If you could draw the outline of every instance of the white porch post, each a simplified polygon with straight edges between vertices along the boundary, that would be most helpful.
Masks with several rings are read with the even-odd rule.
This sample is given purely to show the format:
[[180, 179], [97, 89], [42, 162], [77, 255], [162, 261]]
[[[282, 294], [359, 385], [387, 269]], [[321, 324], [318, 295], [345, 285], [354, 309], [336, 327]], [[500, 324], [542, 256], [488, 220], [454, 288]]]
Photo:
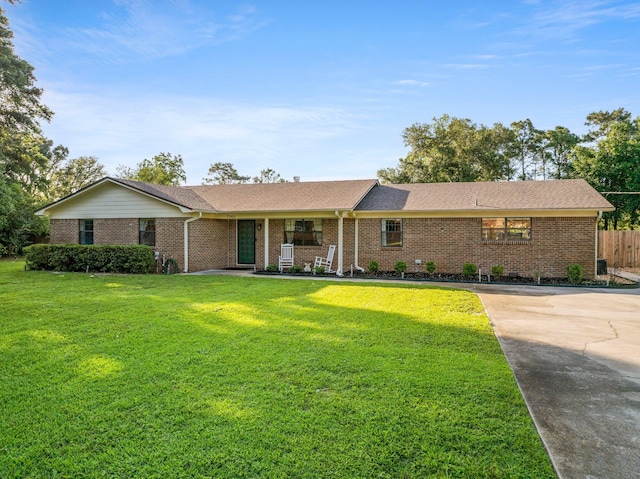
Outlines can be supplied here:
[[336, 273], [338, 276], [342, 276], [343, 272], [343, 216], [337, 212], [338, 218], [338, 267]]
[[269, 218], [265, 218], [264, 221], [263, 227], [264, 233], [264, 268], [266, 269], [269, 264]]

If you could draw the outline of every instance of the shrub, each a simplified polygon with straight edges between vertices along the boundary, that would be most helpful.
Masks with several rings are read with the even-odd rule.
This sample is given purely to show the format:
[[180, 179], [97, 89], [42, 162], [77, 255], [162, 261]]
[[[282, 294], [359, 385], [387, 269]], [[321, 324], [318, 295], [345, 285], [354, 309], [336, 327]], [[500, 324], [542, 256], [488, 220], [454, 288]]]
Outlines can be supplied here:
[[279, 269], [278, 265], [274, 264], [270, 264], [265, 267], [265, 271], [268, 272], [278, 272], [279, 270]]
[[394, 263], [394, 269], [398, 274], [406, 272], [407, 268], [407, 263], [403, 261], [398, 261]]
[[477, 272], [477, 265], [473, 263], [465, 263], [463, 266], [463, 272], [462, 270], [463, 275], [468, 276], [472, 276], [476, 274]]
[[303, 271], [303, 267], [299, 265], [293, 265], [292, 267], [291, 265], [290, 272], [293, 273], [302, 273]]
[[567, 269], [567, 277], [569, 281], [574, 284], [577, 284], [581, 282], [583, 278], [583, 269], [581, 265], [577, 264], [571, 264]]
[[121, 273], [142, 274], [152, 272], [155, 264], [153, 251], [149, 246], [141, 245], [108, 245], [36, 244], [25, 248], [25, 265], [28, 270], [42, 270], [76, 272], [93, 271], [113, 273]]
[[316, 266], [314, 269], [315, 273], [318, 274], [324, 274], [325, 272], [325, 267], [323, 266]]
[[491, 271], [492, 275], [499, 277], [503, 276], [504, 270], [504, 266], [500, 265], [494, 265], [493, 267], [492, 265]]
[[425, 269], [429, 274], [433, 274], [435, 271], [437, 266], [435, 262], [433, 261], [427, 261], [425, 264]]
[[371, 273], [375, 273], [379, 272], [379, 264], [377, 261], [373, 260], [374, 261], [370, 261], [368, 265], [368, 271]]

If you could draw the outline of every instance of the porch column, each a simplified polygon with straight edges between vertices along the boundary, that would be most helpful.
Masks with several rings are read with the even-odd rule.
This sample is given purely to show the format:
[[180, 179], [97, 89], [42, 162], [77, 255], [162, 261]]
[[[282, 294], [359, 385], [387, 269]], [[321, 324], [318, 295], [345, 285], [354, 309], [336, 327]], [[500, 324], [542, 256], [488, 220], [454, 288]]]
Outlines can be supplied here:
[[264, 268], [266, 269], [269, 264], [269, 218], [264, 218], [263, 231], [264, 229]]
[[336, 273], [339, 277], [343, 275], [343, 215], [338, 213], [338, 267]]

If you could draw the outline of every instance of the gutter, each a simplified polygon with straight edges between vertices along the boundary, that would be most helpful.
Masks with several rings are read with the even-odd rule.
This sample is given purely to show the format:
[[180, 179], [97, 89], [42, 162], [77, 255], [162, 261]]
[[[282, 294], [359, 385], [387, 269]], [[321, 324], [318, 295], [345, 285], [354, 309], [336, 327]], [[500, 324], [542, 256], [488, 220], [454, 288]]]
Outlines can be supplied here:
[[188, 224], [201, 218], [202, 218], [202, 211], [199, 211], [197, 217], [188, 218], [184, 223], [184, 242], [183, 240], [184, 246], [184, 271], [186, 274], [189, 270], [189, 252], [188, 229]]
[[602, 218], [603, 212], [599, 209], [598, 214], [595, 223], [595, 264], [594, 262], [595, 270], [595, 275], [594, 275], [597, 279], [598, 275], [598, 246], [599, 248], [598, 240], [599, 235], [598, 224], [601, 218]]
[[359, 258], [358, 256], [359, 242], [359, 220], [354, 211], [353, 215], [355, 222], [354, 228], [355, 228], [354, 236], [355, 236], [354, 262], [354, 267], [359, 271], [363, 273], [366, 272], [364, 268], [359, 266], [358, 262]]

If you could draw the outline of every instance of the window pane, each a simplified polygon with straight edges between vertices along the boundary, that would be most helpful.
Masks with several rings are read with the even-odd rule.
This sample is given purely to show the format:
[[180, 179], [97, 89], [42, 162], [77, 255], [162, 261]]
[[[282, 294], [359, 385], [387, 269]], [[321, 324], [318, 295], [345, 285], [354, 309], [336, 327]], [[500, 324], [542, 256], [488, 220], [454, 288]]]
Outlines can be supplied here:
[[140, 219], [139, 222], [140, 229], [139, 236], [139, 244], [151, 246], [155, 246], [155, 219]]
[[483, 229], [482, 232], [482, 239], [484, 240], [499, 241], [504, 239], [505, 232], [504, 229], [492, 229], [488, 228], [490, 229]]
[[79, 221], [79, 244], [88, 245], [93, 244], [93, 219], [85, 219]]
[[399, 219], [394, 219], [390, 220], [382, 220], [381, 225], [382, 232], [381, 237], [381, 242], [382, 246], [402, 246], [402, 221]]
[[322, 219], [315, 219], [311, 220], [303, 219], [285, 219], [284, 241], [287, 243], [293, 243], [294, 245], [305, 246], [322, 246]]
[[510, 228], [528, 229], [530, 228], [530, 218], [507, 218], [507, 227]]
[[383, 234], [382, 245], [385, 246], [402, 246], [402, 232], [384, 232]]
[[503, 218], [483, 218], [482, 221], [482, 228], [504, 228], [505, 226], [505, 219]]
[[482, 240], [499, 241], [505, 240], [510, 241], [531, 240], [531, 218], [526, 218], [515, 217], [511, 218], [482, 218]]

